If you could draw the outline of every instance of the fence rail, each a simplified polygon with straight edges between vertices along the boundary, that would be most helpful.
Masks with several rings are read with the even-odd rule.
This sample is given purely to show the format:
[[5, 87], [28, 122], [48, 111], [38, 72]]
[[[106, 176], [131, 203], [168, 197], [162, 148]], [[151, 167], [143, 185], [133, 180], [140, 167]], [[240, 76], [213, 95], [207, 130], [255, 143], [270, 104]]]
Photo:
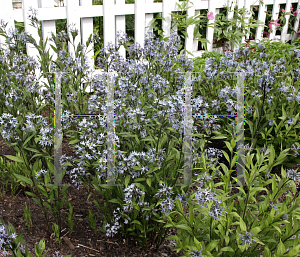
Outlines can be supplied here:
[[[22, 9], [14, 9], [12, 4], [21, 0], [1, 0], [0, 19], [4, 19], [8, 23], [8, 27], [15, 27], [13, 22], [24, 22], [25, 31], [31, 33], [35, 39], [39, 39], [36, 29], [30, 26], [27, 17], [30, 6], [38, 10], [37, 18], [42, 21], [43, 35], [43, 39], [49, 36], [51, 32], [56, 33], [55, 19], [67, 19], [67, 26], [73, 23], [79, 32], [75, 42], [85, 44], [88, 38], [93, 32], [93, 17], [103, 16], [103, 28], [104, 46], [109, 42], [116, 43], [116, 32], [120, 30], [125, 32], [125, 15], [135, 14], [135, 42], [139, 43], [143, 46], [145, 33], [149, 30], [145, 28], [151, 25], [154, 13], [162, 13], [163, 20], [162, 25], [165, 36], [169, 36], [171, 32], [171, 12], [180, 11], [175, 3], [180, 3], [179, 0], [164, 0], [158, 3], [154, 3], [153, 0], [135, 0], [135, 4], [126, 4], [124, 0], [103, 0], [103, 5], [93, 5], [91, 0], [22, 0]], [[217, 15], [224, 6], [238, 5], [239, 8], [245, 8], [249, 11], [246, 19], [251, 16], [250, 5], [259, 5], [258, 19], [265, 22], [266, 16], [267, 5], [273, 5], [272, 19], [276, 20], [278, 17], [278, 12], [280, 8], [280, 4], [285, 4], [285, 9], [289, 10], [293, 3], [297, 3], [297, 11], [300, 6], [300, 0], [264, 0], [264, 5], [261, 5], [259, 0], [193, 0], [194, 4], [189, 3], [190, 8], [187, 12], [189, 16], [198, 15], [203, 8]], [[185, 39], [185, 48], [195, 56], [201, 56], [204, 51], [198, 51], [198, 41], [191, 36]], [[289, 16], [287, 16], [287, 23], [284, 27], [280, 36], [275, 36], [275, 29], [268, 39], [278, 38], [284, 42], [293, 38], [288, 33], [288, 22]], [[210, 42], [208, 45], [208, 51], [214, 50], [213, 43], [214, 28], [207, 26], [206, 37]], [[263, 26], [256, 29], [255, 41], [262, 39]], [[27, 45], [27, 54], [34, 57], [38, 55], [37, 50]], [[91, 44], [88, 56], [91, 66], [93, 62], [92, 57], [94, 54], [93, 44]], [[194, 30], [194, 24], [187, 28], [188, 35], [192, 35]], [[294, 27], [297, 31], [299, 24], [300, 10]], [[56, 54], [49, 45], [49, 40], [48, 47], [55, 60]], [[125, 48], [120, 48], [120, 54], [125, 57]], [[232, 17], [233, 13], [229, 13], [228, 18]], [[4, 38], [0, 37], [0, 45]], [[74, 54], [70, 46], [70, 53]], [[244, 36], [241, 42], [245, 42]], [[209, 23], [214, 22], [209, 19]]]

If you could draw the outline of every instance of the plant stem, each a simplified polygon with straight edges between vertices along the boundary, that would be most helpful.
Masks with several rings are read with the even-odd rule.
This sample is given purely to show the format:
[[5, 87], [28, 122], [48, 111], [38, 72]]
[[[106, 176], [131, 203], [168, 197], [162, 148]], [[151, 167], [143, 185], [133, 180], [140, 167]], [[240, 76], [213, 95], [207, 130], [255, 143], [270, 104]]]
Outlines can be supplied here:
[[244, 220], [245, 213], [247, 208], [248, 200], [250, 191], [248, 188], [247, 192], [246, 201], [244, 210], [242, 219]]
[[[260, 113], [259, 118], [258, 124], [255, 132], [253, 140], [254, 139], [258, 139], [256, 138], [258, 129], [261, 122], [262, 117], [263, 113], [265, 100], [266, 96], [266, 83], [264, 83], [263, 86], [263, 102], [262, 104]], [[254, 147], [256, 144], [256, 142], [254, 142], [254, 144], [252, 148], [254, 148]]]
[[210, 217], [210, 241], [212, 241], [212, 221], [213, 223], [212, 217]]

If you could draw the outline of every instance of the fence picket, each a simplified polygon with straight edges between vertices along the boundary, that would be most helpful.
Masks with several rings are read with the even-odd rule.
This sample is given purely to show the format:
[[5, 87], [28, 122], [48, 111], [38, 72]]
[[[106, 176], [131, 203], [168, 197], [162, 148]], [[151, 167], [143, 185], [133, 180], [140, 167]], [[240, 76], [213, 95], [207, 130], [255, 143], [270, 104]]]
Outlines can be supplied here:
[[[3, 19], [4, 21], [4, 22], [8, 23], [6, 29], [7, 33], [10, 28], [15, 28], [14, 23], [13, 7], [11, 2], [9, 1], [2, 1], [1, 5], [1, 9], [0, 11], [1, 15], [0, 16], [0, 20]], [[5, 38], [2, 36], [0, 36], [0, 46], [4, 48], [5, 48], [4, 42], [5, 44]], [[3, 10], [2, 14], [1, 11], [1, 10]]]
[[[208, 51], [212, 51], [213, 49], [213, 40], [214, 32], [214, 28], [210, 27], [207, 27], [206, 37], [207, 39], [210, 43], [207, 43], [207, 49]], [[214, 4], [213, 5], [213, 1], [209, 0], [211, 1], [208, 1], [208, 12], [213, 12], [214, 15], [216, 11], [216, 8]], [[214, 22], [213, 20], [209, 20], [208, 23], [208, 25]]]
[[[298, 10], [297, 19], [294, 25], [294, 30], [297, 31], [298, 31], [299, 26], [300, 14], [299, 7], [300, 9], [300, 0], [298, 0], [298, 2], [296, 10]], [[295, 35], [291, 38], [294, 40], [295, 39], [297, 35]]]
[[[49, 50], [50, 57], [52, 54], [52, 60], [56, 60], [57, 56], [57, 55], [54, 51], [50, 46], [50, 42], [49, 40], [51, 37], [51, 31], [55, 36], [56, 34], [56, 27], [55, 20], [46, 20], [42, 21], [43, 38], [43, 42], [45, 42], [46, 38], [48, 38], [46, 46], [46, 51]], [[43, 8], [54, 7], [55, 1], [43, 0], [40, 2], [41, 8]]]
[[[280, 7], [279, 0], [274, 0], [273, 8], [272, 13], [272, 20], [274, 20], [275, 21], [278, 17], [278, 15]], [[272, 32], [270, 33], [270, 37], [268, 38], [273, 39], [274, 39], [276, 34], [276, 27], [275, 25], [271, 25], [272, 27]]]
[[[260, 3], [259, 7], [258, 20], [263, 21], [265, 21], [266, 17], [266, 15], [265, 11], [267, 11], [267, 5], [265, 4], [264, 6]], [[258, 27], [257, 27], [256, 31], [255, 42], [257, 42], [262, 39], [263, 35], [262, 36], [263, 30], [263, 25]]]
[[[195, 50], [194, 45], [194, 39], [193, 34], [194, 36], [194, 31], [195, 25], [190, 25], [187, 29], [187, 33], [188, 37], [185, 38], [185, 48], [187, 49], [191, 49], [192, 51], [190, 52], [194, 52], [197, 51], [197, 47]], [[190, 7], [187, 11], [188, 18], [189, 17], [191, 17], [195, 15], [195, 6], [189, 2], [188, 3], [188, 7]]]
[[[116, 32], [121, 31], [126, 32], [126, 22], [125, 15], [119, 15], [117, 16], [116, 17]], [[126, 58], [126, 51], [124, 47], [125, 46], [121, 46], [119, 50], [120, 55], [124, 58]], [[125, 0], [116, 0], [116, 4], [117, 6], [121, 4], [125, 4]], [[117, 37], [115, 43], [117, 44]]]
[[144, 45], [145, 27], [145, 0], [136, 0], [135, 3], [135, 35], [134, 33], [135, 39], [135, 43], [137, 43], [141, 45], [142, 48]]
[[[82, 19], [81, 17], [81, 27], [82, 45], [86, 45], [86, 43], [89, 38], [92, 33], [93, 35], [93, 18], [88, 17], [90, 18], [83, 17]], [[88, 53], [87, 52], [88, 65], [92, 67], [94, 63], [93, 58], [92, 58], [94, 54], [94, 46], [92, 41], [87, 49]], [[80, 6], [87, 6], [91, 8], [92, 8], [92, 0], [80, 0]]]
[[[245, 18], [245, 22], [246, 24], [250, 22], [249, 21], [252, 16], [251, 4], [250, 1], [252, 0], [245, 0], [245, 4], [244, 7], [246, 10]], [[247, 33], [246, 35], [246, 39], [244, 36], [242, 39], [242, 43], [245, 43], [247, 37], [248, 40], [249, 36], [249, 33]]]
[[[288, 35], [287, 37], [288, 28], [288, 24], [290, 16], [291, 15], [287, 15], [285, 16], [286, 18], [286, 23], [283, 27], [283, 29], [281, 33], [281, 38], [282, 42], [288, 41], [289, 39]], [[291, 0], [287, 0], [286, 2], [286, 6], [285, 8], [286, 12], [289, 12], [290, 10], [291, 4]]]
[[[93, 32], [93, 17], [103, 16], [103, 28], [104, 46], [107, 46], [108, 42], [116, 43], [116, 31], [126, 31], [125, 15], [131, 14], [135, 14], [135, 41], [143, 45], [144, 43], [144, 36], [147, 31], [154, 31], [146, 27], [151, 26], [154, 13], [162, 13], [163, 20], [162, 25], [164, 32], [164, 36], [169, 37], [172, 32], [178, 30], [174, 26], [171, 30], [171, 12], [179, 10], [176, 3], [180, 3], [179, 0], [164, 0], [160, 3], [156, 3], [152, 0], [136, 0], [134, 4], [125, 4], [125, 0], [116, 0], [116, 4], [111, 0], [103, 0], [103, 5], [92, 5], [92, 0], [80, 0], [80, 5], [78, 0], [22, 0], [22, 9], [17, 9], [13, 10], [11, 0], [2, 1], [2, 5], [0, 11], [0, 16], [5, 22], [9, 22], [7, 29], [14, 28], [14, 21], [24, 22], [25, 31], [31, 34], [38, 42], [39, 38], [36, 29], [30, 26], [27, 18], [29, 7], [32, 7], [38, 10], [37, 18], [42, 21], [43, 35], [43, 40], [50, 35], [51, 30], [55, 34], [55, 20], [60, 19], [67, 19], [67, 25], [74, 23], [79, 33], [75, 41], [76, 47], [79, 42], [85, 45], [86, 41]], [[187, 10], [188, 15], [192, 16], [200, 13], [200, 10], [206, 9], [215, 16], [224, 5], [231, 6], [236, 3], [239, 8], [245, 8], [249, 11], [245, 16], [246, 22], [251, 16], [251, 5], [259, 4], [259, 12], [258, 19], [265, 22], [267, 5], [273, 5], [272, 18], [274, 20], [278, 19], [279, 5], [286, 2], [286, 10], [289, 11], [293, 3], [298, 3], [298, 10], [300, 4], [300, 0], [264, 0], [264, 6], [256, 0], [203, 0], [193, 2], [192, 8]], [[200, 56], [204, 51], [198, 51], [198, 41], [193, 39], [192, 36], [186, 38], [185, 46], [187, 51], [191, 52], [196, 56]], [[275, 26], [273, 26], [274, 31], [270, 34], [269, 39], [281, 38], [282, 41], [286, 41], [292, 38], [288, 33], [288, 25], [286, 24], [283, 29], [281, 36], [275, 36]], [[214, 29], [207, 26], [206, 39], [211, 42], [207, 45], [208, 52], [213, 50], [213, 43]], [[263, 25], [256, 29], [255, 41], [261, 40], [263, 36]], [[36, 59], [38, 53], [37, 50], [27, 44], [27, 48], [28, 54]], [[93, 64], [92, 56], [94, 55], [93, 45], [91, 42], [87, 56], [91, 65]], [[299, 10], [294, 28], [298, 32], [300, 15]], [[194, 26], [188, 26], [187, 31], [188, 35], [193, 35]], [[121, 47], [119, 51], [122, 56], [126, 56], [125, 48]], [[70, 44], [69, 49], [70, 53], [74, 55], [73, 47]], [[0, 36], [0, 44], [3, 44], [4, 38]], [[50, 48], [50, 53], [56, 58], [55, 54]], [[209, 20], [208, 24], [212, 24], [215, 20]], [[243, 37], [241, 42], [245, 42], [245, 37]], [[230, 13], [228, 17], [232, 17], [233, 13]], [[249, 34], [245, 36], [249, 39]], [[48, 49], [50, 44], [47, 44]]]
[[[146, 34], [148, 31], [153, 32], [153, 29], [151, 28], [150, 27], [152, 24], [152, 20], [154, 16], [152, 13], [146, 13], [145, 16], [145, 23], [146, 23], [145, 27], [149, 27], [149, 28], [146, 28]], [[153, 0], [146, 0], [146, 4], [154, 5], [153, 4]]]
[[175, 2], [173, 0], [169, 0], [167, 1], [163, 1], [162, 6], [162, 17], [166, 20], [162, 20], [162, 28], [164, 32], [164, 36], [169, 38], [171, 30], [170, 26], [171, 22], [171, 16], [172, 8], [176, 7], [175, 6]]
[[103, 0], [103, 26], [104, 46], [106, 47], [109, 42], [114, 43], [115, 41], [116, 34], [115, 29], [115, 17], [114, 13], [115, 9], [114, 1], [108, 0]]
[[[79, 6], [79, 1], [70, 0], [66, 0], [66, 8], [67, 24], [67, 28], [69, 34], [71, 31], [71, 29], [75, 29], [75, 27], [78, 31], [78, 35], [75, 39], [74, 43], [75, 45], [75, 49], [81, 41], [81, 32], [80, 25]], [[75, 57], [75, 52], [74, 48], [70, 42], [69, 41], [69, 46], [68, 44], [70, 54], [74, 57]], [[74, 25], [74, 27], [71, 26]]]

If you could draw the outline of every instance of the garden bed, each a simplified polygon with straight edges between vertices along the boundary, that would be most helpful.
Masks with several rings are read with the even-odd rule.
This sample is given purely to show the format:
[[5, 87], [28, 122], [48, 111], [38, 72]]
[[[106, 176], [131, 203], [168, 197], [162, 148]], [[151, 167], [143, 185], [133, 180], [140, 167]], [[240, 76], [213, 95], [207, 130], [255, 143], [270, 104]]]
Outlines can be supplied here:
[[[16, 228], [17, 234], [23, 234], [31, 255], [34, 253], [34, 247], [43, 237], [45, 240], [48, 255], [58, 251], [64, 255], [70, 254], [74, 257], [95, 256], [137, 256], [182, 256], [182, 252], [176, 253], [171, 250], [167, 242], [161, 246], [157, 252], [153, 248], [143, 250], [135, 244], [127, 241], [118, 235], [112, 238], [105, 236], [105, 234], [95, 236], [93, 231], [90, 227], [86, 218], [88, 215], [88, 210], [92, 209], [97, 216], [100, 216], [99, 210], [93, 204], [94, 197], [93, 196], [87, 201], [89, 193], [88, 189], [83, 187], [78, 190], [72, 186], [68, 193], [69, 201], [71, 201], [73, 206], [75, 215], [74, 219], [75, 225], [72, 236], [68, 238], [68, 233], [63, 233], [70, 241], [75, 248], [72, 250], [64, 240], [60, 249], [54, 238], [47, 234], [43, 214], [40, 210], [40, 207], [30, 198], [23, 191], [30, 191], [29, 187], [18, 190], [12, 197], [10, 189], [4, 194], [0, 200], [0, 215], [6, 223], [9, 222]], [[33, 228], [30, 233], [24, 219], [24, 209], [26, 204], [31, 208]], [[5, 159], [4, 155], [15, 155], [15, 151], [5, 144], [4, 140], [0, 138], [0, 156]], [[62, 153], [70, 156], [74, 154], [70, 145], [69, 145], [65, 138], [62, 145]], [[279, 203], [283, 203], [287, 200], [284, 194], [279, 199]], [[66, 176], [63, 183], [71, 183], [70, 179]], [[231, 196], [239, 191], [234, 187], [230, 195]], [[175, 230], [171, 229], [168, 235], [176, 234]], [[220, 179], [216, 178], [213, 183], [220, 183]], [[300, 172], [300, 165], [293, 167]], [[67, 209], [63, 209], [64, 216], [66, 216]], [[67, 223], [65, 222], [62, 228], [67, 228]], [[267, 189], [272, 193], [271, 185]], [[296, 190], [300, 190], [299, 182]], [[260, 195], [267, 195], [263, 191]], [[256, 248], [261, 250], [261, 247]]]

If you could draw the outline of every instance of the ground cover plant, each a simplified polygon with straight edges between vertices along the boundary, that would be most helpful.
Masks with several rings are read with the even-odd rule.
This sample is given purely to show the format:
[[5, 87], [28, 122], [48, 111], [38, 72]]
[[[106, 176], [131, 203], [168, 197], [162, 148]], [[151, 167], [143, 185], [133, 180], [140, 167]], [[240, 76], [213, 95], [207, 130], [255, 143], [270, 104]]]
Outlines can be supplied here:
[[[61, 246], [63, 216], [71, 235], [74, 226], [72, 205], [66, 197], [71, 185], [53, 186], [56, 173], [53, 163], [54, 127], [53, 121], [55, 82], [55, 72], [65, 71], [62, 78], [62, 128], [78, 157], [64, 156], [61, 161], [63, 168], [63, 177], [69, 176], [76, 188], [84, 187], [89, 189], [94, 200], [94, 206], [101, 211], [102, 216], [95, 216], [91, 209], [87, 219], [95, 234], [105, 233], [109, 238], [121, 234], [123, 238], [136, 242], [143, 248], [154, 246], [157, 250], [167, 239], [172, 241], [174, 251], [181, 251], [186, 256], [258, 256], [263, 252], [263, 256], [298, 256], [300, 245], [298, 237], [299, 229], [299, 198], [296, 184], [299, 180], [298, 173], [290, 168], [299, 163], [299, 100], [299, 63], [300, 51], [296, 46], [274, 45], [264, 42], [250, 46], [242, 46], [234, 52], [228, 51], [222, 56], [207, 58], [202, 73], [192, 76], [193, 145], [192, 152], [194, 190], [186, 186], [175, 186], [182, 182], [184, 159], [184, 104], [185, 98], [184, 73], [194, 71], [193, 62], [184, 55], [178, 55], [180, 37], [174, 33], [168, 41], [157, 40], [151, 32], [145, 36], [145, 46], [130, 45], [126, 35], [119, 34], [117, 46], [110, 44], [100, 51], [97, 66], [107, 72], [116, 71], [116, 76], [112, 78], [115, 86], [115, 146], [116, 186], [106, 184], [106, 173], [107, 75], [94, 75], [86, 64], [85, 47], [73, 45], [76, 51], [74, 58], [66, 51], [68, 40], [73, 44], [78, 32], [74, 29], [71, 34], [52, 36], [52, 46], [59, 56], [55, 62], [45, 49], [45, 41], [36, 42], [27, 33], [7, 35], [3, 30], [5, 24], [1, 24], [8, 48], [0, 50], [1, 66], [1, 112], [0, 120], [1, 137], [17, 152], [17, 156], [5, 156], [12, 161], [1, 162], [1, 177], [3, 182], [10, 180], [14, 185], [26, 188], [26, 192], [42, 210], [48, 233], [53, 235]], [[245, 142], [250, 147], [246, 149], [245, 164], [245, 178], [247, 186], [239, 184], [237, 193], [232, 195], [233, 188], [228, 185], [235, 182], [236, 154], [236, 135], [234, 118], [210, 116], [205, 114], [233, 114], [237, 111], [236, 102], [237, 71], [247, 70], [245, 81]], [[2, 248], [10, 252], [11, 256], [29, 256], [20, 236], [15, 242], [13, 231], [2, 227], [3, 239]], [[29, 42], [39, 50], [40, 56], [39, 62], [21, 53], [18, 44], [21, 40]], [[35, 72], [35, 68], [40, 68], [46, 90], [40, 92], [41, 85]], [[208, 146], [217, 139], [224, 139], [225, 147], [220, 149]], [[117, 52], [121, 44], [128, 50], [128, 57], [125, 61]], [[39, 23], [33, 14], [30, 19], [41, 35], [42, 31]], [[36, 249], [38, 257], [43, 255], [44, 247], [42, 240]], [[70, 115], [96, 113], [96, 117], [74, 117]], [[90, 85], [94, 87], [94, 92], [88, 97], [84, 90]], [[278, 198], [286, 192], [286, 204], [279, 203]], [[24, 213], [27, 223], [30, 228], [30, 216], [27, 208]], [[170, 228], [175, 229], [177, 234], [167, 237]], [[48, 109], [49, 117], [42, 116], [42, 109]], [[67, 218], [61, 214], [65, 208], [69, 211]], [[267, 190], [269, 184], [272, 189], [272, 194]], [[263, 190], [267, 194], [258, 196]], [[101, 196], [105, 199], [104, 204], [100, 200]], [[260, 205], [254, 203], [261, 199]]]

